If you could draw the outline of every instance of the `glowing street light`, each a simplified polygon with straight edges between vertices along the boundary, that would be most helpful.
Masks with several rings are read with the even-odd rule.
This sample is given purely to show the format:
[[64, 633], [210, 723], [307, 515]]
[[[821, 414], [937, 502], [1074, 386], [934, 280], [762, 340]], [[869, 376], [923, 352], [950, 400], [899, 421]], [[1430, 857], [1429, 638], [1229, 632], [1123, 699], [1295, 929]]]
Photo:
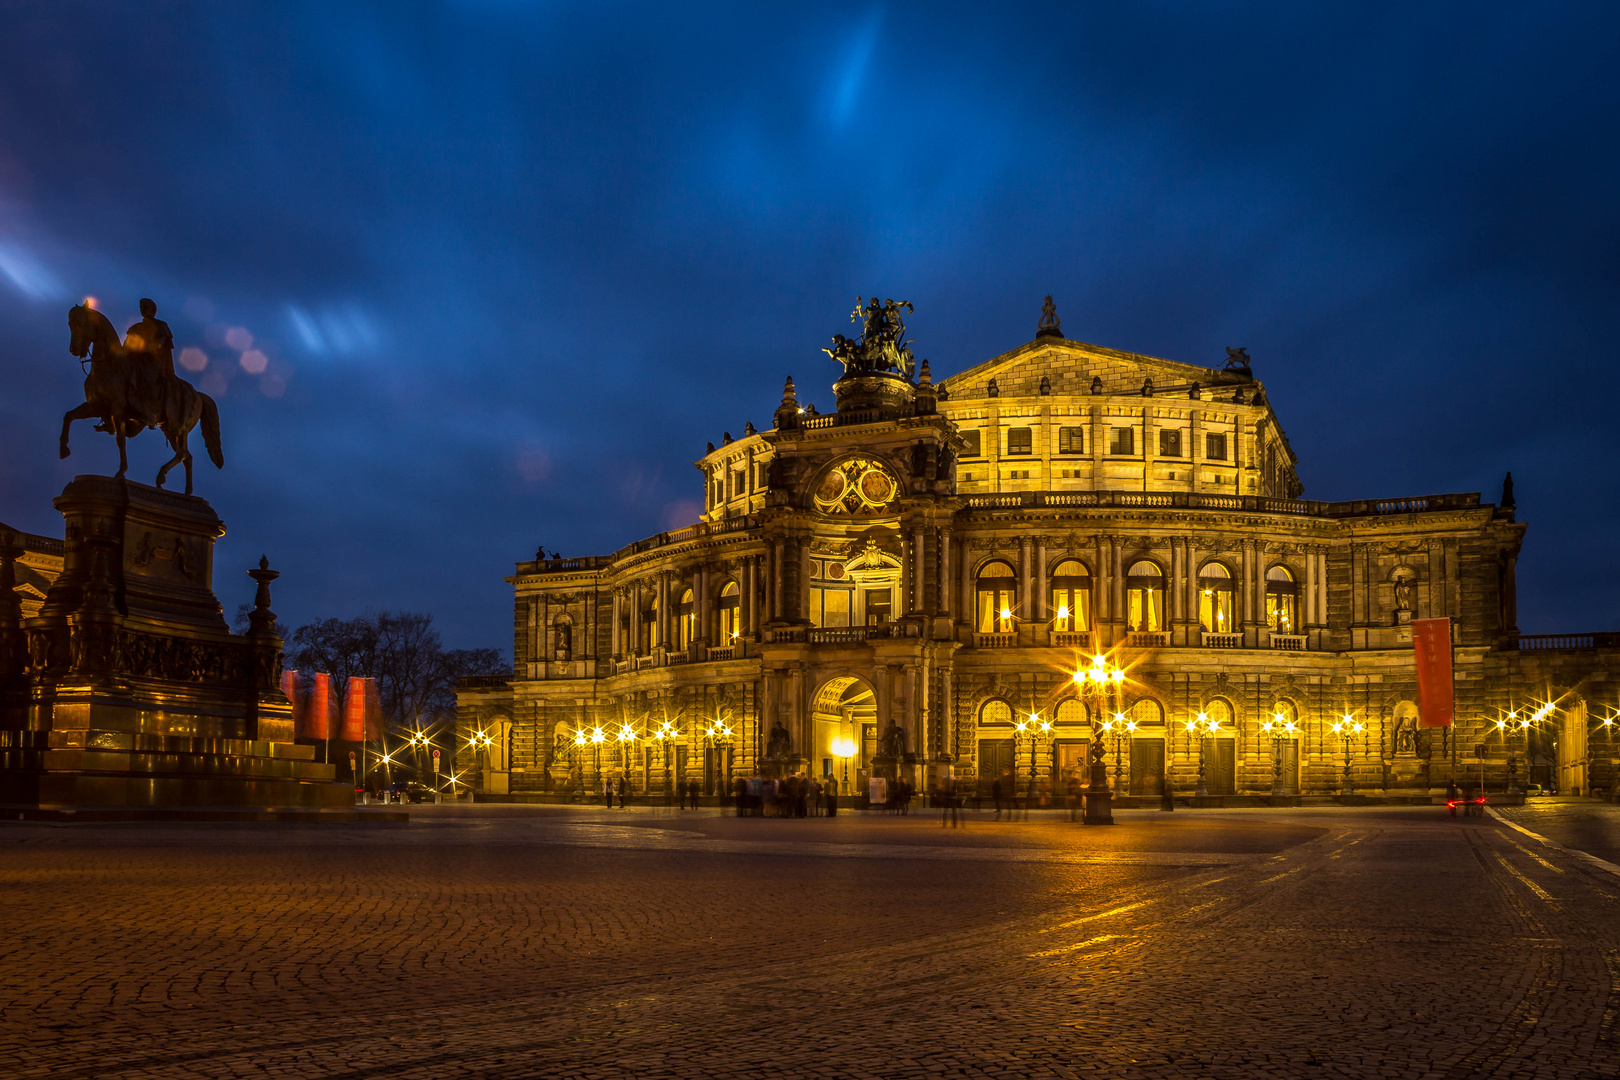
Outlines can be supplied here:
[[[1090, 666], [1077, 669], [1072, 677], [1079, 693], [1090, 700], [1090, 716], [1099, 717], [1106, 713], [1110, 693], [1116, 703], [1124, 680], [1124, 671], [1109, 661], [1099, 653], [1093, 657]], [[1108, 786], [1104, 725], [1094, 722], [1093, 737], [1090, 741], [1090, 782], [1085, 794], [1086, 824], [1113, 824], [1111, 808], [1112, 794]]]
[[1342, 738], [1344, 747], [1344, 759], [1342, 795], [1347, 798], [1353, 795], [1353, 780], [1351, 750], [1351, 742], [1354, 736], [1365, 732], [1365, 725], [1354, 718], [1352, 714], [1346, 712], [1340, 719], [1331, 725], [1331, 730]]
[[1268, 720], [1262, 723], [1261, 728], [1262, 732], [1272, 735], [1274, 740], [1273, 755], [1274, 782], [1272, 794], [1275, 799], [1285, 796], [1282, 771], [1281, 747], [1285, 738], [1291, 740], [1297, 739], [1299, 728], [1295, 721], [1278, 711]]

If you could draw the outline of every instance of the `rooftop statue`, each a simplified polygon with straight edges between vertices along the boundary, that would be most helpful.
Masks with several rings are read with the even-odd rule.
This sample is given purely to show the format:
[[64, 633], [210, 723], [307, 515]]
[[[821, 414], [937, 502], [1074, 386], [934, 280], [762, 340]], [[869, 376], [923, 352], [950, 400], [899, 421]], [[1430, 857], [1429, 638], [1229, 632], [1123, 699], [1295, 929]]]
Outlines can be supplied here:
[[1042, 306], [1042, 311], [1037, 330], [1036, 337], [1062, 337], [1061, 324], [1056, 312], [1055, 301], [1051, 295], [1047, 295]]
[[65, 414], [58, 456], [69, 457], [69, 429], [74, 419], [98, 419], [95, 429], [115, 435], [121, 461], [116, 477], [122, 479], [127, 471], [126, 440], [151, 427], [161, 431], [176, 455], [158, 471], [155, 483], [161, 488], [169, 471], [177, 464], [185, 465], [185, 494], [193, 493], [192, 456], [187, 445], [189, 432], [200, 422], [208, 455], [217, 468], [224, 466], [217, 409], [213, 400], [173, 373], [173, 336], [166, 323], [156, 318], [156, 304], [149, 299], [141, 300], [142, 321], [131, 326], [122, 343], [112, 323], [88, 301], [69, 309], [70, 353], [90, 364], [84, 385], [85, 402]]
[[914, 309], [910, 302], [890, 299], [880, 302], [876, 296], [868, 303], [857, 297], [857, 303], [850, 320], [863, 325], [860, 340], [852, 340], [839, 333], [833, 336], [833, 347], [821, 350], [843, 365], [846, 376], [895, 372], [908, 380], [913, 377], [915, 362], [910, 345], [905, 339], [906, 332], [900, 312], [911, 313]]
[[1226, 347], [1227, 359], [1223, 370], [1230, 371], [1252, 377], [1250, 358], [1245, 347]]

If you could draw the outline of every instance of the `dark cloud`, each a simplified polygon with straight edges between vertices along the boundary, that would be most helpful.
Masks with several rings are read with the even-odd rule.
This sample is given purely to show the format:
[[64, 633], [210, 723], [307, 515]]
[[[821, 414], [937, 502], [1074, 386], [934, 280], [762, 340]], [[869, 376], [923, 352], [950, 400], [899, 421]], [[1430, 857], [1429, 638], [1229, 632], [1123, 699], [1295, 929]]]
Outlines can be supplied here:
[[[1011, 5], [584, 6], [468, 2], [435, 6], [305, 4], [9, 7], [0, 94], [0, 317], [4, 324], [0, 518], [54, 532], [49, 499], [75, 471], [108, 469], [111, 449], [81, 429], [74, 458], [56, 463], [53, 415], [77, 401], [78, 366], [66, 355], [66, 304], [94, 293], [117, 321], [152, 294], [221, 394], [229, 470], [198, 481], [229, 523], [217, 574], [227, 608], [249, 594], [243, 569], [265, 550], [283, 571], [277, 604], [292, 621], [372, 607], [436, 611], [452, 644], [504, 643], [509, 565], [542, 542], [566, 552], [609, 551], [691, 512], [703, 442], [770, 418], [785, 373], [828, 408], [832, 367], [817, 351], [859, 294], [905, 295], [918, 304], [913, 334], [939, 374], [960, 369], [1029, 339], [1042, 294], [1056, 293], [1067, 332], [1098, 343], [1205, 363], [1245, 343], [1274, 394], [1311, 496], [1326, 499], [1484, 489], [1513, 469], [1530, 535], [1521, 569], [1522, 623], [1534, 630], [1612, 628], [1620, 584], [1611, 553], [1620, 504], [1607, 462], [1606, 360], [1616, 336], [1616, 16], [1603, 5]], [[224, 335], [244, 328], [268, 366], [252, 374]], [[137, 474], [154, 471], [161, 448], [136, 441]]]

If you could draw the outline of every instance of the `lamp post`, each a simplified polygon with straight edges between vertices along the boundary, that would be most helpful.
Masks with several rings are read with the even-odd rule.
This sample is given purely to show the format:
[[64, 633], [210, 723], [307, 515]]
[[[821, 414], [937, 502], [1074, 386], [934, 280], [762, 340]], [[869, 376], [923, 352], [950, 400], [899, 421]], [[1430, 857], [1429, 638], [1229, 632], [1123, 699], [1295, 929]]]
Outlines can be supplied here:
[[717, 764], [716, 772], [719, 790], [716, 794], [723, 797], [729, 789], [729, 768], [720, 767], [721, 763], [729, 764], [725, 752], [729, 747], [733, 732], [731, 728], [717, 719], [705, 728], [704, 735], [714, 753]]
[[1114, 738], [1114, 789], [1118, 792], [1123, 786], [1123, 779], [1124, 741], [1133, 735], [1137, 727], [1136, 721], [1127, 719], [1123, 713], [1116, 712], [1111, 720], [1104, 724], [1104, 730]]
[[839, 736], [832, 740], [831, 749], [835, 757], [842, 759], [843, 765], [843, 774], [841, 784], [842, 794], [849, 794], [849, 761], [855, 755], [856, 747], [854, 740], [844, 736]]
[[1365, 725], [1347, 713], [1331, 725], [1332, 731], [1342, 737], [1344, 753], [1343, 780], [1341, 794], [1347, 799], [1353, 795], [1353, 779], [1351, 749], [1351, 744], [1353, 737], [1365, 731]]
[[615, 735], [615, 740], [619, 745], [619, 759], [625, 770], [625, 781], [627, 785], [630, 783], [629, 748], [637, 742], [639, 737], [633, 726], [628, 722], [623, 722]]
[[1033, 802], [1036, 795], [1036, 780], [1038, 741], [1042, 739], [1050, 740], [1052, 733], [1052, 723], [1042, 718], [1038, 712], [1033, 712], [1015, 724], [1015, 735], [1026, 735], [1029, 742], [1029, 777], [1027, 785], [1027, 800]]
[[573, 734], [571, 751], [573, 760], [573, 768], [577, 771], [579, 779], [579, 794], [581, 802], [585, 801], [585, 780], [583, 762], [583, 751], [589, 742], [586, 733], [583, 729], [576, 729]]
[[1210, 719], [1206, 713], [1200, 711], [1195, 718], [1184, 722], [1184, 728], [1190, 740], [1195, 733], [1199, 740], [1198, 781], [1195, 794], [1199, 799], [1208, 797], [1207, 778], [1206, 745], [1208, 739], [1215, 737], [1221, 729], [1221, 720]]
[[1274, 775], [1272, 797], [1281, 797], [1285, 795], [1282, 773], [1281, 747], [1285, 738], [1292, 740], [1297, 737], [1298, 727], [1294, 720], [1285, 718], [1279, 711], [1269, 720], [1263, 723], [1261, 728], [1263, 732], [1272, 735], [1274, 743], [1273, 750], [1273, 769]]
[[[1112, 794], [1109, 790], [1103, 724], [1094, 720], [1089, 750], [1090, 782], [1085, 793], [1086, 824], [1114, 824], [1111, 809]], [[1100, 717], [1107, 712], [1107, 700], [1110, 690], [1116, 694], [1124, 678], [1124, 672], [1097, 654], [1089, 668], [1083, 668], [1073, 673], [1073, 680], [1082, 696], [1090, 701], [1090, 716]]]
[[667, 807], [671, 797], [671, 763], [670, 759], [671, 741], [680, 738], [680, 732], [671, 721], [665, 720], [654, 732], [652, 737], [657, 740], [664, 763], [665, 778], [664, 793]]

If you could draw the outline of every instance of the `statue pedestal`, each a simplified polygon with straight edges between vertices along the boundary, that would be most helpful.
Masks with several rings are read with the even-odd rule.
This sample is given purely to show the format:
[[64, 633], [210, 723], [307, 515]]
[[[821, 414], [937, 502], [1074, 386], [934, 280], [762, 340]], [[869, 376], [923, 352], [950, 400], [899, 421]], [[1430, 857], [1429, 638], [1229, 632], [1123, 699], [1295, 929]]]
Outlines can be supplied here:
[[0, 671], [0, 816], [75, 820], [315, 818], [355, 815], [352, 786], [334, 782], [335, 767], [314, 762], [315, 747], [295, 745], [290, 703], [279, 688], [282, 646], [268, 604], [269, 571], [261, 568], [260, 602], [247, 635], [231, 634], [211, 586], [213, 545], [225, 528], [205, 500], [113, 478], [81, 475], [54, 502], [66, 519], [64, 568], [35, 616], [22, 626], [25, 645]]

